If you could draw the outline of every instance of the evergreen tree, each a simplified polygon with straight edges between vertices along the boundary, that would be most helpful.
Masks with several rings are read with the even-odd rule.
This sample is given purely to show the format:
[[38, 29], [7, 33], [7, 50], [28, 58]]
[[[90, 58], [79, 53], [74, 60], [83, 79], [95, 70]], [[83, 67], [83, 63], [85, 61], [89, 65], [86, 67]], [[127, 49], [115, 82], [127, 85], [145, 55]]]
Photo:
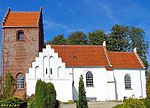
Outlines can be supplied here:
[[56, 92], [53, 84], [51, 83], [47, 83], [47, 97], [46, 95], [47, 103], [47, 108], [56, 108]]
[[90, 32], [88, 33], [89, 43], [91, 45], [101, 45], [104, 43], [102, 42], [106, 40], [106, 36], [105, 31], [100, 30], [96, 30], [92, 32]]
[[83, 77], [81, 74], [79, 82], [79, 100], [77, 104], [77, 108], [88, 108], [88, 105], [86, 96], [86, 92], [84, 86]]
[[73, 33], [70, 33], [69, 37], [68, 35], [68, 44], [71, 45], [87, 45], [88, 44], [88, 40], [86, 34], [82, 32], [78, 31], [77, 31]]
[[46, 92], [47, 88], [46, 84], [43, 80], [43, 82], [40, 80], [38, 80], [36, 84], [35, 97], [35, 108], [46, 108], [46, 102], [47, 90]]
[[15, 92], [15, 80], [13, 76], [9, 71], [5, 76], [4, 84], [3, 89], [3, 95], [5, 98], [9, 98], [13, 96]]
[[67, 45], [67, 39], [63, 37], [65, 36], [62, 35], [58, 35], [57, 37], [56, 35], [52, 41], [48, 41], [47, 43], [44, 44], [58, 45]]
[[146, 84], [146, 93], [148, 98], [150, 99], [150, 71], [149, 69], [149, 73], [147, 77]]

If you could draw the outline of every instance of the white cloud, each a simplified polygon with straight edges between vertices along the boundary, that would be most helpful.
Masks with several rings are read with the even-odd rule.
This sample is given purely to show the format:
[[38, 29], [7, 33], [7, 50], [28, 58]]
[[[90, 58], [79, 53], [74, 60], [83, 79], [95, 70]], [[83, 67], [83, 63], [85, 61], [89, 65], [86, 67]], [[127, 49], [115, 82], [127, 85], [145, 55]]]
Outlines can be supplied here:
[[67, 32], [69, 33], [75, 31], [72, 29], [69, 28], [71, 27], [58, 23], [57, 23], [53, 21], [44, 21], [44, 23], [47, 29], [51, 29], [54, 28], [59, 29], [63, 29]]

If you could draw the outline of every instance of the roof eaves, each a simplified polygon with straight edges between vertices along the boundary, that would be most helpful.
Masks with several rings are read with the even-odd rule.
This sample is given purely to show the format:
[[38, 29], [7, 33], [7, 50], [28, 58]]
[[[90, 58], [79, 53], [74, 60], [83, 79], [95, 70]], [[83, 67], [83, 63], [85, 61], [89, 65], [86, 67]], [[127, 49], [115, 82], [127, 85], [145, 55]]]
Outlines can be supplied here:
[[40, 9], [37, 22], [37, 26], [39, 27], [39, 25], [40, 19], [42, 15], [42, 7], [40, 7]]
[[28, 28], [37, 28], [39, 26], [3, 26], [3, 28], [23, 28], [21, 27]]
[[145, 69], [145, 67], [141, 59], [137, 53], [138, 52], [134, 52], [134, 53], [136, 56], [142, 67]]

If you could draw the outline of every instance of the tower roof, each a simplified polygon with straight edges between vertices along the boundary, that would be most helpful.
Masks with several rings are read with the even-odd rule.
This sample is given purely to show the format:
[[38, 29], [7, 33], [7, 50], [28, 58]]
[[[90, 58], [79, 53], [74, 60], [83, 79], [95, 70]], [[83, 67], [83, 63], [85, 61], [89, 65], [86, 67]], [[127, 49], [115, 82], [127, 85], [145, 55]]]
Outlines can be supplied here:
[[40, 11], [38, 12], [11, 12], [9, 8], [8, 9], [3, 20], [2, 25], [4, 27], [38, 27], [38, 25], [41, 11], [40, 13]]

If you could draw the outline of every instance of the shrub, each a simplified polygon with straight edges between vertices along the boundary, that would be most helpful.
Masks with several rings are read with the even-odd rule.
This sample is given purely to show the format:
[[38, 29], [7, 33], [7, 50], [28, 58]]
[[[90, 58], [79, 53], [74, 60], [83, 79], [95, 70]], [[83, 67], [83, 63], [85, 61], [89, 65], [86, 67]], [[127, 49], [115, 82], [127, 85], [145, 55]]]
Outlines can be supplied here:
[[77, 104], [77, 108], [88, 108], [88, 105], [86, 95], [85, 88], [84, 87], [83, 76], [81, 75], [79, 82], [79, 101], [78, 99], [76, 106]]
[[144, 102], [144, 103], [146, 107], [146, 108], [150, 108], [150, 99], [146, 98], [141, 100]]
[[43, 82], [40, 80], [38, 80], [36, 84], [35, 97], [35, 108], [46, 108], [46, 88], [47, 90], [46, 84], [43, 80]]
[[46, 98], [47, 104], [47, 108], [55, 108], [56, 106], [56, 92], [53, 84], [51, 83], [47, 83], [47, 91]]
[[147, 77], [146, 84], [146, 93], [148, 98], [150, 99], [150, 71], [149, 69], [149, 73]]
[[15, 92], [15, 87], [14, 89], [15, 85], [15, 80], [11, 73], [9, 71], [5, 76], [5, 80], [3, 88], [3, 97], [8, 98], [12, 97], [13, 96]]
[[145, 106], [143, 101], [141, 101], [138, 99], [128, 98], [130, 99], [125, 99], [124, 103], [123, 104], [123, 108], [146, 108], [146, 106]]
[[32, 99], [29, 104], [28, 108], [35, 108], [35, 99]]
[[22, 108], [26, 108], [27, 104], [28, 103], [24, 100], [16, 97], [12, 97], [8, 99], [6, 99], [0, 102], [0, 107], [7, 107], [16, 108], [17, 107]]

